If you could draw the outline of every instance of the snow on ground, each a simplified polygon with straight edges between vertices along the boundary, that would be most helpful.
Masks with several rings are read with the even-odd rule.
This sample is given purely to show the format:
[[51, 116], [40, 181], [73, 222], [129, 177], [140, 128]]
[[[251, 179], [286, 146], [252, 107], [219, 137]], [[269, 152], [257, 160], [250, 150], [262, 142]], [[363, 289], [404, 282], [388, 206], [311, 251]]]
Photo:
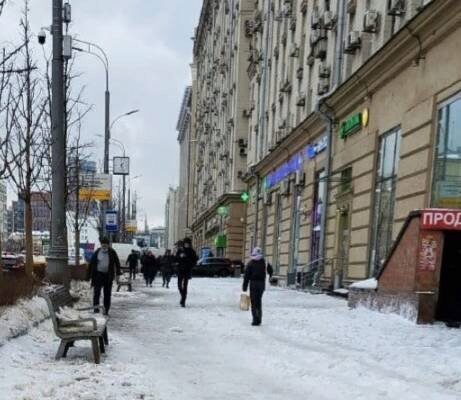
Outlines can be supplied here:
[[110, 345], [101, 365], [92, 364], [89, 346], [83, 341], [70, 350], [68, 358], [55, 363], [53, 358], [58, 346], [49, 320], [32, 329], [28, 335], [12, 340], [0, 348], [0, 399], [87, 399], [229, 400], [307, 400], [356, 400], [413, 399], [450, 400], [461, 399], [461, 332], [440, 326], [418, 326], [397, 316], [380, 314], [363, 309], [349, 310], [344, 300], [321, 295], [312, 295], [272, 287], [265, 293], [263, 326], [250, 327], [250, 313], [239, 311], [240, 280], [234, 279], [193, 279], [190, 283], [190, 298], [186, 309], [179, 308], [177, 290], [160, 288], [158, 281], [153, 289], [136, 286], [133, 293], [115, 293], [109, 328]]
[[[49, 313], [48, 308], [44, 299], [35, 295], [32, 299], [22, 299], [14, 306], [2, 307], [0, 310], [0, 347], [6, 343], [6, 341], [24, 334], [28, 332], [31, 328], [49, 317]], [[87, 294], [89, 287], [89, 283], [84, 282], [72, 281], [71, 293], [79, 298], [83, 297]]]

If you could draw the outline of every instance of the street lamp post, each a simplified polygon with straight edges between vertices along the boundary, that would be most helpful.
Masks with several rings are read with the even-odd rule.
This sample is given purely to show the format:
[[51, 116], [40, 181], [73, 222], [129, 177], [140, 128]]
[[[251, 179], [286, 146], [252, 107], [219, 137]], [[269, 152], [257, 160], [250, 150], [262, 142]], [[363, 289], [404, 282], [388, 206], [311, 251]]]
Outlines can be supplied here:
[[[121, 229], [122, 233], [121, 237], [123, 242], [125, 241], [126, 233], [126, 176], [124, 173], [122, 176], [122, 224]], [[126, 157], [125, 148], [122, 142], [116, 139], [112, 138], [110, 139], [115, 143], [120, 146], [123, 152], [123, 157]]]
[[63, 55], [63, 4], [62, 0], [53, 0], [52, 3], [53, 8], [52, 13], [53, 53], [52, 66], [52, 93], [51, 116], [52, 125], [51, 129], [52, 133], [52, 174], [51, 241], [47, 271], [50, 278], [53, 282], [64, 283], [67, 287], [70, 283], [69, 274], [69, 270], [67, 264], [68, 255], [67, 244], [67, 230], [65, 204], [66, 183], [64, 171], [66, 170], [66, 140], [64, 126], [64, 78]]
[[[77, 47], [73, 47], [74, 50], [90, 54], [98, 58], [104, 66], [106, 79], [105, 80], [106, 85], [105, 94], [105, 123], [104, 146], [104, 151], [103, 170], [104, 174], [109, 174], [109, 150], [110, 128], [109, 121], [110, 123], [110, 101], [109, 78], [109, 61], [106, 53], [100, 46], [94, 43], [75, 38], [73, 40], [76, 42], [86, 45], [88, 49], [84, 49]], [[101, 225], [101, 230], [104, 235], [106, 234], [105, 220], [105, 214], [108, 208], [108, 201], [103, 201], [100, 221]], [[101, 54], [99, 54], [91, 49], [93, 48], [97, 49]]]

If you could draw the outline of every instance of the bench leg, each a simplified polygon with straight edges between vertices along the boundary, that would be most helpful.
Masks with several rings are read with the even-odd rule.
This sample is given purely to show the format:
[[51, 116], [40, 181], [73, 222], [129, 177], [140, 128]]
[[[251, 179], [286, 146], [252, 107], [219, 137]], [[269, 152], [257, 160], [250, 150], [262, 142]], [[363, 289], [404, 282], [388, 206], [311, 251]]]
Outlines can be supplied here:
[[68, 341], [65, 346], [65, 348], [62, 356], [63, 358], [67, 357], [67, 354], [70, 347], [74, 346], [74, 341]]
[[99, 342], [98, 337], [93, 337], [95, 338], [91, 338], [93, 355], [95, 364], [100, 364], [100, 353]]
[[132, 287], [131, 282], [128, 286], [128, 291], [131, 292], [132, 292]]
[[109, 345], [109, 341], [108, 336], [107, 327], [106, 327], [103, 333], [103, 337], [105, 345]]
[[68, 348], [68, 341], [63, 339], [62, 339], [59, 346], [58, 350], [56, 354], [55, 359], [58, 360], [63, 357], [66, 357]]
[[119, 292], [120, 291], [121, 285], [118, 285], [117, 288], [116, 292]]
[[105, 352], [105, 347], [103, 335], [102, 337], [101, 335], [98, 339], [100, 348], [100, 351], [103, 355]]

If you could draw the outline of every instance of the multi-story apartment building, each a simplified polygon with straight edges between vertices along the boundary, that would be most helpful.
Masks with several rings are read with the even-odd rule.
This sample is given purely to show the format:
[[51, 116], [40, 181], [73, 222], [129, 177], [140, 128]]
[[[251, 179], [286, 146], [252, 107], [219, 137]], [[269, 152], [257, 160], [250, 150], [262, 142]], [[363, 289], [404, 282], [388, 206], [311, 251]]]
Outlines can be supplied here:
[[25, 205], [23, 200], [21, 199], [16, 200], [18, 201], [13, 201], [12, 203], [13, 219], [13, 223], [12, 232], [16, 232], [23, 233], [24, 231], [24, 219]]
[[0, 182], [0, 235], [3, 240], [7, 234], [8, 230], [8, 220], [7, 197], [7, 189], [6, 184]]
[[461, 172], [456, 163], [459, 153], [459, 110], [461, 87], [460, 60], [453, 55], [461, 36], [459, 19], [461, 3], [453, 0], [331, 1], [281, 1], [271, 2], [259, 0], [249, 25], [251, 33], [250, 81], [252, 98], [250, 110], [247, 176], [251, 200], [247, 209], [246, 254], [254, 244], [261, 245], [282, 281], [293, 285], [301, 277], [303, 285], [320, 279], [326, 286], [337, 288], [356, 280], [373, 276], [380, 269], [410, 210], [427, 207], [461, 207], [461, 194], [458, 189]]
[[[232, 258], [241, 258], [244, 238], [244, 205], [240, 199], [241, 192], [247, 187], [242, 179], [246, 169], [248, 117], [246, 113], [249, 106], [249, 79], [247, 74], [249, 51], [249, 39], [245, 22], [252, 17], [255, 1], [247, 0], [237, 0], [221, 1], [205, 0], [194, 40], [193, 63], [191, 158], [190, 170], [193, 175], [193, 183], [191, 201], [191, 225], [196, 247], [208, 246], [216, 248], [216, 253]], [[218, 216], [218, 208], [222, 212]]]
[[40, 232], [48, 231], [49, 233], [51, 226], [51, 194], [48, 192], [32, 192], [31, 195], [32, 222], [32, 231], [42, 231]]
[[190, 234], [189, 229], [189, 222], [188, 224], [190, 209], [189, 210], [190, 200], [190, 180], [188, 172], [191, 158], [191, 110], [192, 88], [188, 86], [185, 91], [177, 124], [178, 140], [180, 151], [180, 158], [178, 196], [177, 202], [178, 228], [178, 235], [184, 237]]
[[[461, 59], [454, 56], [461, 37], [461, 1], [451, 0], [255, 0], [243, 1], [204, 2], [194, 46], [190, 175], [193, 180], [193, 229], [196, 243], [210, 245], [213, 238], [225, 232], [235, 248], [225, 254], [247, 254], [254, 245], [262, 246], [267, 259], [273, 265], [281, 283], [306, 285], [319, 284], [335, 288], [375, 275], [380, 270], [410, 210], [429, 207], [461, 207], [461, 170], [456, 161], [460, 156]], [[250, 198], [243, 218], [217, 217], [217, 209], [223, 205], [234, 205], [237, 210], [243, 205], [236, 196], [246, 190]], [[238, 44], [228, 38], [238, 28]], [[234, 70], [226, 80], [220, 76]], [[243, 239], [243, 252], [237, 249]]]

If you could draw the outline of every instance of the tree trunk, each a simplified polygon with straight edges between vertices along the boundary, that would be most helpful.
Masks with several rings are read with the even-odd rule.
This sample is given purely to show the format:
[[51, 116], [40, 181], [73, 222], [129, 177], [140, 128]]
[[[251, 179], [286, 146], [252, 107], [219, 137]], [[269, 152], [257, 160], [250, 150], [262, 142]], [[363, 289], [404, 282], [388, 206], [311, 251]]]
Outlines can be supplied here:
[[78, 227], [75, 231], [75, 244], [74, 242], [75, 250], [75, 268], [78, 268], [80, 264], [79, 256], [80, 254], [80, 230]]
[[33, 239], [32, 230], [33, 232], [32, 225], [32, 209], [30, 201], [24, 201], [25, 213], [25, 236], [26, 260], [25, 268], [26, 274], [30, 277], [32, 277], [33, 271]]

